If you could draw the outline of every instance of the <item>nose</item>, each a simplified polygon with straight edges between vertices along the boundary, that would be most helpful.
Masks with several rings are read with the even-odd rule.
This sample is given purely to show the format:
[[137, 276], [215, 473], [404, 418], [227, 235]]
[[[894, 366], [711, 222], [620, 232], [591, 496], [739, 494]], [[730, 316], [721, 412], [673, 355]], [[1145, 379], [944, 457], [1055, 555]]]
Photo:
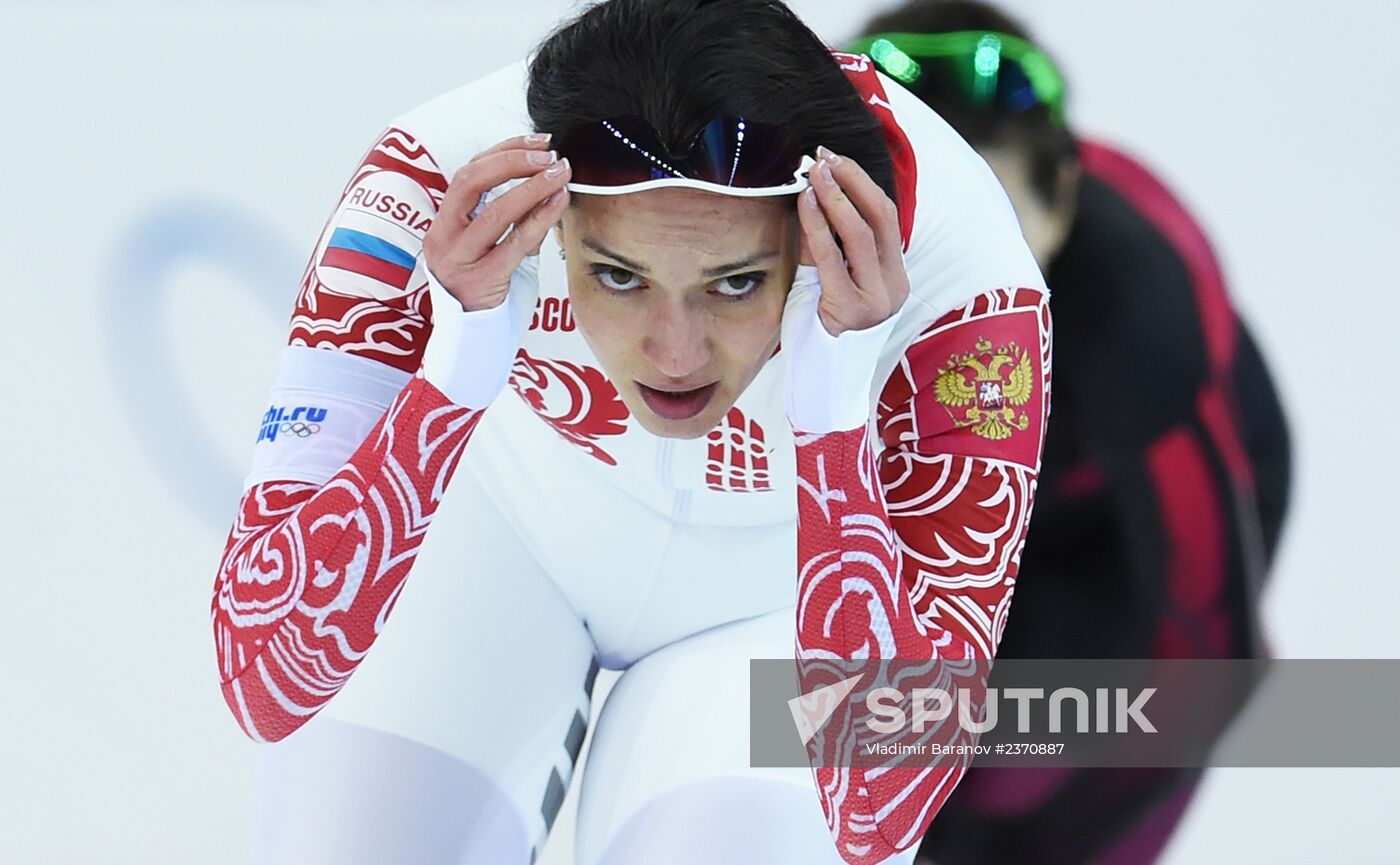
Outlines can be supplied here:
[[658, 301], [648, 316], [642, 342], [642, 353], [661, 374], [676, 380], [688, 379], [711, 362], [713, 354], [706, 312], [680, 298], [666, 298]]

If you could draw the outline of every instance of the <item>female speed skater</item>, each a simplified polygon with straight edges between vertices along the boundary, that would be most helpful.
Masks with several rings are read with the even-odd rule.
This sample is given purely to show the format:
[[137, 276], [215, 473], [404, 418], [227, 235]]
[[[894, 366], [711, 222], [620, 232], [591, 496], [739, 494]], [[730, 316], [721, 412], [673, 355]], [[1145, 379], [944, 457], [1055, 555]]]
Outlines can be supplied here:
[[861, 56], [832, 51], [778, 0], [604, 0], [564, 24], [521, 60], [392, 120], [353, 172], [310, 258], [215, 589], [212, 614], [223, 695], [244, 732], [259, 742], [253, 862], [514, 865], [533, 861], [554, 822], [587, 729], [592, 682], [600, 666], [623, 671], [599, 716], [581, 788], [576, 861], [582, 865], [645, 863], [907, 863], [965, 767], [874, 774], [860, 767], [751, 768], [747, 745], [749, 658], [993, 658], [1005, 626], [1031, 509], [1049, 404], [1050, 326], [1046, 286], [995, 174], [938, 115]]
[[[1065, 120], [1065, 81], [1052, 61], [1019, 24], [991, 5], [970, 0], [915, 0], [874, 18], [847, 50], [864, 52], [958, 130], [990, 164], [1007, 190], [1047, 280], [1057, 329], [1056, 416], [1045, 445], [1035, 518], [1022, 563], [1018, 612], [1006, 630], [998, 658], [1263, 658], [1269, 655], [1258, 600], [1281, 536], [1291, 472], [1288, 427], [1270, 376], [1250, 333], [1235, 311], [1211, 245], [1189, 212], [1148, 169], [1118, 150], [1075, 134]], [[1144, 768], [1016, 769], [974, 766], [923, 841], [922, 854], [939, 865], [975, 865], [1013, 861], [1142, 865], [1157, 860], [1200, 785], [1201, 770]]]

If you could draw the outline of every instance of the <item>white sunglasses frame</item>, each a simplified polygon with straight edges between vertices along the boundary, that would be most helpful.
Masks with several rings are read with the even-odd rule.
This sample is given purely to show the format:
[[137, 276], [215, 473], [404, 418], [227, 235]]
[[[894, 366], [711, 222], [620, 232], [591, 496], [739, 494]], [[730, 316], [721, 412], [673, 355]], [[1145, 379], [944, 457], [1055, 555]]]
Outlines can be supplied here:
[[653, 189], [672, 187], [690, 188], [735, 197], [768, 197], [799, 194], [810, 186], [809, 174], [816, 161], [811, 155], [804, 155], [790, 182], [781, 186], [748, 188], [727, 186], [697, 179], [673, 177], [659, 178], [617, 186], [604, 186], [570, 182], [565, 185], [570, 192], [599, 195], [621, 195]]

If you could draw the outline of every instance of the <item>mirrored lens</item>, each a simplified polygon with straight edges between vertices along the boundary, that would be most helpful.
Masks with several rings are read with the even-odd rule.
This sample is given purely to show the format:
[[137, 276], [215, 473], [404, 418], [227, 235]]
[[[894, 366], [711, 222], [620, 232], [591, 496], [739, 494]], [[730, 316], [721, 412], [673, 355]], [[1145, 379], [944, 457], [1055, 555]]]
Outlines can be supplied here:
[[668, 153], [653, 128], [638, 116], [585, 123], [562, 136], [557, 147], [561, 155], [570, 159], [575, 183], [604, 186], [620, 186], [662, 178], [683, 177], [733, 187], [758, 188], [783, 185], [790, 182], [802, 159], [801, 151], [785, 129], [736, 117], [715, 118], [698, 132], [686, 154], [679, 156]]
[[790, 182], [801, 160], [800, 149], [784, 129], [739, 118], [717, 118], [701, 130], [693, 145], [691, 153], [693, 177], [726, 186], [753, 188], [783, 185]]

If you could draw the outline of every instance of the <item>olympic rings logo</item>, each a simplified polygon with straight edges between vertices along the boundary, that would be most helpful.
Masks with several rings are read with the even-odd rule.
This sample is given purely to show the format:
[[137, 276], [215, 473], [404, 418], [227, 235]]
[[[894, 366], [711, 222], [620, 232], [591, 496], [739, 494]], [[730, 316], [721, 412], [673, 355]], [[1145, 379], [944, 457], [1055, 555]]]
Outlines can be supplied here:
[[296, 422], [285, 422], [281, 424], [280, 431], [284, 433], [288, 433], [304, 438], [319, 433], [321, 428], [320, 424], [314, 423], [306, 423], [298, 421]]

